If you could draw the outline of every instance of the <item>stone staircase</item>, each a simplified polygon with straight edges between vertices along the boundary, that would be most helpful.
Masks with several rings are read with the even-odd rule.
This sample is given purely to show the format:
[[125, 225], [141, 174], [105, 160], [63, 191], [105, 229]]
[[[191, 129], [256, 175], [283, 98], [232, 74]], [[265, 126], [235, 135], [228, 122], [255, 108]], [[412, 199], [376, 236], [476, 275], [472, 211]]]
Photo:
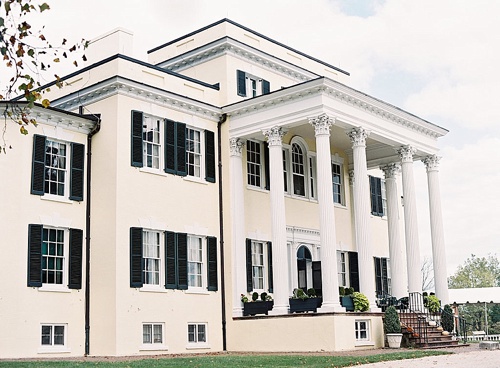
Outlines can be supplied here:
[[413, 312], [408, 313], [400, 313], [400, 318], [402, 325], [403, 340], [402, 345], [409, 347], [415, 347], [425, 349], [448, 348], [458, 346], [458, 340], [453, 340], [452, 335], [443, 335], [440, 327], [430, 326], [425, 313]]

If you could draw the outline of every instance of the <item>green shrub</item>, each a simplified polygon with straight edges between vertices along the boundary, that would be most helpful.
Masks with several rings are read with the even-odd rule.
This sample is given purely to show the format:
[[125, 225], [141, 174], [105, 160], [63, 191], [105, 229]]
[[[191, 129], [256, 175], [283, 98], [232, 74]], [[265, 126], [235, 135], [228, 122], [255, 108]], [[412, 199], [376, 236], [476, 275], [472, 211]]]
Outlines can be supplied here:
[[354, 306], [354, 310], [357, 311], [363, 312], [368, 310], [369, 308], [369, 301], [367, 297], [363, 294], [359, 292], [353, 292], [352, 295], [353, 302]]
[[344, 287], [340, 286], [342, 287], [339, 287], [339, 296], [344, 296], [346, 291]]
[[262, 301], [266, 301], [267, 299], [267, 294], [268, 296], [267, 292], [262, 292], [260, 296], [261, 300]]
[[438, 312], [440, 308], [440, 302], [438, 298], [434, 295], [429, 295], [427, 298], [427, 305], [426, 305], [430, 313], [431, 312]]
[[316, 292], [314, 288], [310, 288], [307, 290], [307, 294], [309, 298], [315, 298], [316, 296]]
[[345, 291], [345, 295], [348, 296], [346, 295], [351, 295], [355, 292], [353, 287], [348, 287], [350, 288], [346, 288]]
[[294, 289], [292, 298], [295, 299], [299, 299], [304, 300], [308, 298], [308, 296], [301, 288], [297, 288], [295, 289]]
[[259, 296], [260, 295], [256, 292], [253, 292], [252, 295], [252, 301], [255, 302], [258, 300]]
[[384, 330], [386, 334], [389, 333], [401, 333], [401, 326], [399, 316], [394, 306], [390, 306], [386, 309], [384, 317]]
[[441, 325], [443, 329], [451, 333], [454, 329], [454, 318], [452, 308], [448, 304], [444, 306], [443, 311], [441, 315]]

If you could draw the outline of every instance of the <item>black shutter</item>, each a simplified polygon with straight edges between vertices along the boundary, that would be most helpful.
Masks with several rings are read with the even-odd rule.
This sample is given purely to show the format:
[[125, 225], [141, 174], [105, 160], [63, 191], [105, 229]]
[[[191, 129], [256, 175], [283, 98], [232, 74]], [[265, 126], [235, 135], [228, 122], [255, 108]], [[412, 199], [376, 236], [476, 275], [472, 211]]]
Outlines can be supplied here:
[[269, 81], [266, 80], [262, 80], [262, 94], [266, 94], [270, 93], [270, 85]]
[[272, 251], [272, 242], [267, 242], [268, 260], [267, 258], [268, 264], [268, 289], [271, 294], [273, 291], [273, 280]]
[[171, 120], [165, 119], [165, 172], [173, 174], [176, 174], [176, 159], [175, 161], [176, 151], [175, 128], [176, 123]]
[[186, 159], [186, 124], [178, 122], [175, 124], [176, 128], [176, 167], [177, 175], [183, 176], [187, 176]]
[[252, 244], [251, 239], [246, 239], [246, 264], [247, 284], [247, 292], [252, 292], [253, 288], [252, 266]]
[[349, 277], [350, 285], [354, 290], [355, 291], [359, 291], [359, 281], [358, 260], [358, 253], [356, 252], [348, 252], [349, 266]]
[[370, 193], [371, 207], [371, 213], [376, 216], [377, 210], [376, 189], [375, 178], [376, 177], [371, 176], [369, 176]]
[[178, 284], [177, 288], [183, 290], [188, 289], [188, 270], [187, 247], [187, 234], [183, 233], [176, 233], [177, 247], [177, 266]]
[[46, 137], [39, 135], [34, 135], [33, 140], [33, 153], [32, 166], [31, 189], [31, 194], [40, 195], [44, 195], [45, 181], [45, 155]]
[[217, 277], [218, 279], [217, 268], [217, 238], [213, 237], [207, 237], [207, 285], [209, 291], [218, 291], [218, 282]]
[[28, 280], [27, 285], [30, 287], [42, 287], [42, 270], [41, 266], [42, 260], [42, 236], [43, 226], [41, 225], [29, 224], [28, 243]]
[[266, 190], [270, 190], [270, 173], [269, 146], [268, 142], [264, 142], [263, 144], [264, 150], [263, 148], [264, 154], [264, 165], [265, 183], [265, 188]]
[[377, 209], [379, 217], [384, 215], [383, 210], [382, 191], [382, 179], [380, 178], [376, 178], [376, 184], [377, 204]]
[[246, 97], [246, 76], [245, 72], [238, 70], [237, 71], [237, 92], [239, 96]]
[[321, 261], [313, 261], [312, 264], [312, 269], [313, 287], [315, 290], [317, 296], [322, 296], [322, 284], [321, 265]]
[[142, 253], [143, 243], [143, 229], [139, 228], [131, 227], [130, 230], [130, 287], [137, 288], [143, 286], [143, 257]]
[[71, 154], [71, 166], [70, 189], [70, 200], [81, 201], [83, 200], [84, 186], [84, 170], [85, 148], [84, 144], [72, 143]]
[[143, 167], [143, 113], [139, 111], [134, 111], [134, 109], [131, 113], [132, 117], [131, 118], [132, 123], [131, 134], [131, 165], [135, 167]]
[[69, 279], [68, 288], [73, 289], [82, 289], [82, 260], [83, 238], [83, 231], [80, 229], [69, 229]]
[[387, 265], [387, 258], [381, 258], [381, 270], [382, 286], [382, 290], [386, 293], [388, 294], [389, 292]]
[[216, 181], [215, 174], [216, 176], [215, 169], [215, 137], [214, 132], [206, 130], [205, 133], [205, 163], [206, 181], [213, 183]]
[[170, 232], [166, 231], [165, 234], [165, 273], [166, 277], [165, 288], [170, 289], [174, 289], [177, 287], [176, 266], [176, 258], [177, 260], [176, 251], [176, 235], [174, 232]]
[[374, 263], [375, 277], [376, 295], [382, 297], [383, 297], [382, 292], [383, 291], [382, 286], [382, 280], [381, 265], [380, 258], [376, 257], [374, 257]]

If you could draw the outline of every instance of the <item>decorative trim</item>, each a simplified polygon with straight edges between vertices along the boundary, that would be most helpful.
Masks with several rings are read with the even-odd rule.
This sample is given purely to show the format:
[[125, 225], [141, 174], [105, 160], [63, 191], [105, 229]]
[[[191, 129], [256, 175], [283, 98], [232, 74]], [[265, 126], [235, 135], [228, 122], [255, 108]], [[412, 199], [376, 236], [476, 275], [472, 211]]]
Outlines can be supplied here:
[[316, 117], [308, 118], [309, 123], [313, 125], [315, 130], [315, 135], [318, 136], [324, 136], [322, 135], [330, 136], [330, 128], [335, 122], [335, 118], [330, 117], [326, 114], [322, 114]]
[[392, 163], [382, 166], [380, 166], [380, 169], [384, 172], [385, 178], [386, 179], [393, 179], [400, 171], [400, 165], [396, 163]]
[[287, 240], [289, 242], [296, 247], [300, 243], [306, 243], [310, 245], [318, 245], [320, 242], [320, 232], [319, 230], [303, 228], [291, 226], [286, 226]]
[[425, 164], [427, 173], [428, 172], [433, 171], [439, 171], [439, 161], [442, 158], [436, 155], [430, 155], [425, 157], [421, 160], [424, 164]]
[[282, 139], [286, 132], [282, 127], [280, 127], [276, 126], [269, 129], [266, 129], [261, 132], [266, 136], [269, 146], [282, 146]]
[[214, 121], [219, 121], [221, 114], [220, 108], [164, 90], [159, 88], [134, 81], [123, 77], [115, 76], [92, 86], [53, 101], [53, 106], [63, 109], [72, 110], [83, 104], [88, 105], [118, 94], [135, 98], [144, 101], [166, 107], [175, 110], [197, 116]]
[[352, 169], [348, 171], [349, 179], [349, 185], [354, 185], [355, 181], [355, 176], [354, 169]]
[[242, 149], [244, 145], [244, 142], [239, 138], [231, 138], [229, 139], [230, 151], [230, 156], [234, 156], [241, 157], [242, 155]]
[[417, 151], [415, 148], [409, 145], [407, 145], [396, 149], [396, 151], [399, 155], [402, 163], [412, 163], [413, 161], [413, 156]]
[[368, 131], [361, 127], [356, 127], [358, 128], [354, 128], [346, 133], [350, 139], [353, 145], [353, 147], [366, 147], [366, 139], [369, 135]]

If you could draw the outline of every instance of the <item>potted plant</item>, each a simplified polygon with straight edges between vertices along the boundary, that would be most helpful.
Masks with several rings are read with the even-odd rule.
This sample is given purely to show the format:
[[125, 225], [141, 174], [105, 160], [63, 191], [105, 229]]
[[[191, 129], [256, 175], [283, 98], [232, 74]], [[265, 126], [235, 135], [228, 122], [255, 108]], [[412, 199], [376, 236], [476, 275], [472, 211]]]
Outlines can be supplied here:
[[320, 308], [322, 304], [322, 297], [318, 297], [314, 288], [310, 288], [307, 290], [307, 294], [309, 298], [314, 298], [316, 301], [317, 307]]
[[354, 305], [352, 297], [352, 293], [354, 292], [354, 288], [349, 288], [339, 287], [340, 302], [342, 306], [343, 307], [348, 311], [354, 311]]
[[426, 306], [431, 313], [437, 313], [440, 309], [440, 302], [438, 298], [434, 295], [429, 295], [426, 300], [427, 300], [427, 304]]
[[243, 303], [243, 316], [253, 316], [257, 314], [263, 314], [268, 315], [268, 313], [273, 307], [274, 302], [271, 296], [265, 292], [261, 292], [259, 300], [259, 295], [257, 292], [253, 292], [251, 298], [251, 302], [246, 294], [241, 294], [241, 300]]
[[443, 327], [444, 331], [449, 331], [447, 332], [452, 333], [454, 330], [454, 315], [452, 309], [450, 305], [446, 304], [443, 309], [443, 310], [441, 314], [441, 326]]
[[289, 299], [289, 303], [290, 313], [298, 312], [297, 313], [310, 311], [317, 312], [318, 305], [315, 297], [310, 298], [301, 288], [294, 289], [292, 297]]
[[354, 306], [354, 311], [364, 312], [368, 310], [369, 308], [369, 301], [367, 297], [363, 294], [359, 292], [353, 292], [352, 294], [352, 298]]
[[402, 338], [401, 327], [399, 316], [394, 306], [389, 306], [386, 310], [384, 314], [384, 330], [387, 337], [387, 341], [390, 348], [400, 348]]

